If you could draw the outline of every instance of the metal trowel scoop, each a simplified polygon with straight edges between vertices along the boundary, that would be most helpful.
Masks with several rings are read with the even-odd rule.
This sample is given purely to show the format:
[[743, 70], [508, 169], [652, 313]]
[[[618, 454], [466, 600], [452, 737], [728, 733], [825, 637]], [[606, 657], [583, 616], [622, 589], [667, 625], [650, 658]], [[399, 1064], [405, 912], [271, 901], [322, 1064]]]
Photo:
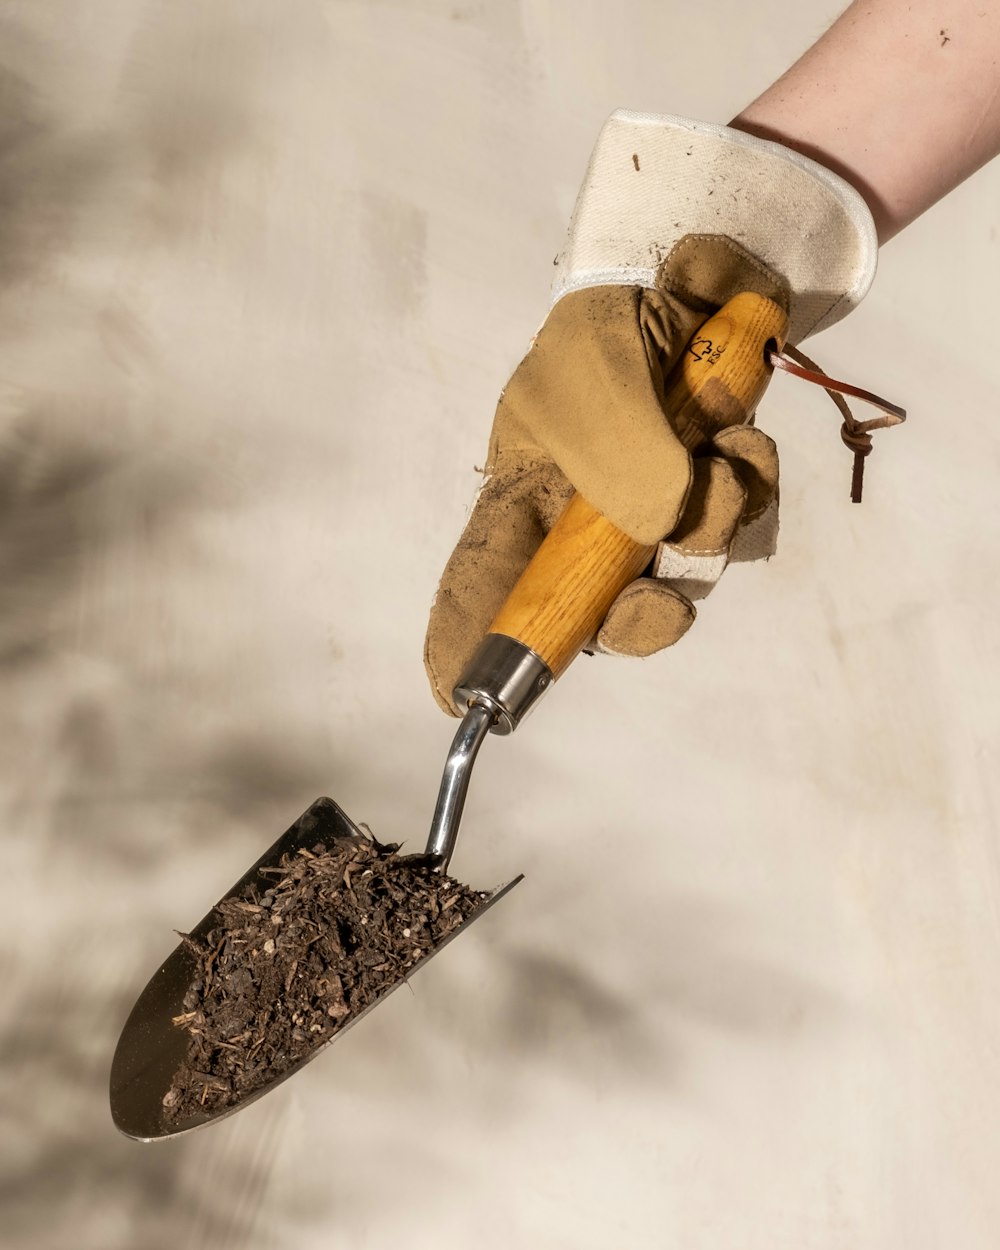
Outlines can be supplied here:
[[[595, 634], [614, 599], [650, 562], [656, 547], [639, 544], [615, 527], [580, 496], [574, 495], [515, 586], [454, 690], [456, 706], [467, 708], [448, 754], [425, 853], [442, 872], [448, 867], [454, 849], [474, 759], [487, 733], [508, 734]], [[231, 1105], [174, 1122], [165, 1117], [164, 1100], [187, 1051], [188, 1035], [172, 1021], [184, 1012], [183, 999], [197, 972], [192, 952], [182, 942], [156, 972], [137, 1001], [121, 1033], [110, 1073], [110, 1098], [113, 1121], [126, 1136], [149, 1142], [185, 1133], [240, 1110], [300, 1069], [403, 982], [393, 983], [363, 1011], [349, 1017], [330, 1039], [268, 1084]], [[741, 423], [753, 412], [769, 380], [768, 345], [784, 346], [787, 316], [776, 304], [755, 294], [742, 293], [699, 328], [674, 370], [664, 402], [687, 449], [694, 452], [724, 427]], [[365, 836], [330, 798], [320, 798], [273, 844], [224, 897], [246, 897], [264, 881], [260, 870], [275, 868], [284, 854]], [[491, 892], [451, 936], [461, 933], [521, 880], [520, 876]], [[200, 939], [218, 923], [213, 909], [190, 933]]]

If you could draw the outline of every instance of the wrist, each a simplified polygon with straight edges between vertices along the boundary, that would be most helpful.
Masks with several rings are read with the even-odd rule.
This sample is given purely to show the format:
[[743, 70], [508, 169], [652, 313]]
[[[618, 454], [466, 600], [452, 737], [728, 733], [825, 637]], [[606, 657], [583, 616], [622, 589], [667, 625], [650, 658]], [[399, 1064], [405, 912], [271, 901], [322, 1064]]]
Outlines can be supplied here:
[[881, 246], [1000, 152], [1000, 94], [995, 90], [997, 61], [1000, 56], [1000, 6], [946, 0], [855, 0], [827, 32], [731, 123], [732, 128], [781, 143], [826, 165], [858, 190], [870, 207]]

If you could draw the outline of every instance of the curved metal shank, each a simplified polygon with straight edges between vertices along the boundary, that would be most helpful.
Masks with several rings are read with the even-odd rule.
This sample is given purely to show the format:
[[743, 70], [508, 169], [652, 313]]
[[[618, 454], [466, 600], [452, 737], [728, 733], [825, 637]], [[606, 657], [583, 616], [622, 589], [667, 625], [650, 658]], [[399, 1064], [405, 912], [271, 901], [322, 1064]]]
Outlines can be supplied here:
[[467, 708], [447, 757], [425, 854], [437, 858], [439, 870], [445, 871], [453, 853], [475, 758], [487, 733], [510, 734], [553, 680], [552, 671], [534, 652], [513, 638], [491, 633], [483, 641], [459, 679], [453, 693], [456, 706]]
[[472, 767], [479, 749], [494, 719], [494, 711], [484, 704], [474, 703], [469, 708], [455, 736], [445, 765], [425, 854], [440, 858], [439, 870], [446, 871], [453, 853], [468, 789]]

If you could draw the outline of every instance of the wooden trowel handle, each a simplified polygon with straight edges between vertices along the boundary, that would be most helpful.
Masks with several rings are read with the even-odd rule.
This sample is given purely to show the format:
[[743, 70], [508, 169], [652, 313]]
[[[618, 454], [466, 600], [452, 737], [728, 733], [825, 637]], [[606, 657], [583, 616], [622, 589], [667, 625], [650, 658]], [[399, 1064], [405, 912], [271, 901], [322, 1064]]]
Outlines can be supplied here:
[[[598, 630], [616, 596], [648, 565], [656, 547], [638, 543], [616, 527], [580, 495], [575, 493], [500, 609], [488, 632], [517, 640], [543, 660], [557, 679]], [[773, 371], [765, 358], [765, 346], [773, 339], [780, 350], [787, 334], [787, 314], [773, 302], [753, 293], [740, 293], [697, 330], [668, 381], [665, 404], [683, 444], [692, 452], [725, 427], [744, 423], [755, 408]]]

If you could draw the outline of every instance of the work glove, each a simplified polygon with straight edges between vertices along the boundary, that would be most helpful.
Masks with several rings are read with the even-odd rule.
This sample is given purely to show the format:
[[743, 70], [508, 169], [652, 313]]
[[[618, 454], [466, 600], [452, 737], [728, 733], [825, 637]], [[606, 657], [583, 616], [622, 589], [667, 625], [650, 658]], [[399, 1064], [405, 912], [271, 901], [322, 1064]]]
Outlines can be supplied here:
[[679, 640], [695, 618], [694, 602], [712, 589], [730, 559], [756, 559], [773, 554], [777, 528], [778, 457], [774, 442], [752, 424], [736, 424], [705, 439], [680, 427], [664, 401], [669, 375], [685, 349], [699, 355], [698, 327], [734, 295], [751, 290], [776, 302], [789, 316], [788, 342], [794, 344], [845, 316], [865, 294], [873, 279], [877, 246], [871, 215], [859, 194], [839, 177], [798, 153], [732, 129], [682, 119], [617, 112], [605, 125], [591, 159], [557, 269], [550, 312], [498, 401], [482, 484], [468, 523], [443, 573], [427, 626], [425, 661], [435, 699], [453, 715], [453, 685], [517, 579], [575, 490], [636, 542], [658, 546], [649, 570], [618, 594], [588, 650], [645, 657]]

